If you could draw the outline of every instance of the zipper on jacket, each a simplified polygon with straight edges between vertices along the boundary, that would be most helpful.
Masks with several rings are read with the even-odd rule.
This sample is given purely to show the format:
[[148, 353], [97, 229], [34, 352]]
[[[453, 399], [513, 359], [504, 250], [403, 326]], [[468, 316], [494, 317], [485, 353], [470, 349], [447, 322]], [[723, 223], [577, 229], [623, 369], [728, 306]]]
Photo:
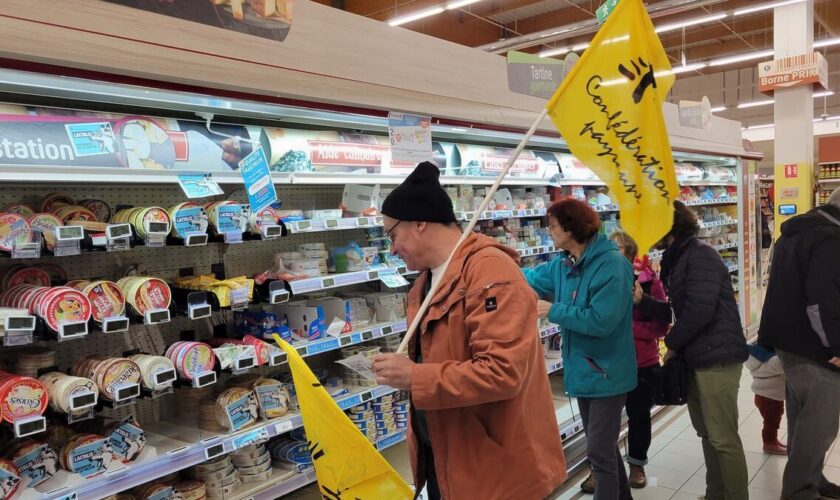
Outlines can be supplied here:
[[596, 363], [593, 359], [588, 356], [582, 356], [592, 369], [601, 374], [602, 374], [605, 379], [609, 378], [608, 377], [607, 372]]
[[479, 289], [475, 290], [467, 295], [471, 297], [476, 294], [481, 292], [485, 292], [491, 289], [506, 285], [512, 284], [512, 281], [502, 281], [498, 282], [491, 283]]

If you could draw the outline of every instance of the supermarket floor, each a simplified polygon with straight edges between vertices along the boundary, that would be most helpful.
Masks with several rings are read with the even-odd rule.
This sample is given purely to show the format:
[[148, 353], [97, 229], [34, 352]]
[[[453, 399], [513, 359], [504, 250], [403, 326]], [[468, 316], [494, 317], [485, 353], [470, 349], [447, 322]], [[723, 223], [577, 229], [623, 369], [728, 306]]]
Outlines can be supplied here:
[[[650, 453], [650, 463], [646, 468], [649, 484], [646, 488], [633, 490], [633, 498], [643, 500], [673, 499], [678, 500], [696, 500], [705, 493], [705, 468], [700, 441], [692, 427], [686, 407], [674, 407], [659, 413], [654, 424], [654, 437]], [[753, 403], [753, 394], [750, 389], [751, 377], [745, 368], [742, 378], [739, 399], [740, 433], [745, 451], [750, 480], [750, 500], [778, 500], [780, 496], [782, 476], [787, 457], [772, 456], [762, 453], [761, 429], [762, 419]], [[582, 471], [569, 479], [553, 500], [585, 499], [591, 497], [580, 491], [578, 486], [585, 478], [588, 472]], [[824, 473], [829, 480], [840, 484], [840, 446], [837, 439], [833, 445], [826, 462]], [[408, 463], [405, 444], [386, 449], [384, 454], [400, 473], [408, 475]], [[316, 488], [310, 487], [289, 497], [299, 500], [319, 499]], [[786, 420], [783, 420], [780, 438], [784, 443], [786, 437]]]

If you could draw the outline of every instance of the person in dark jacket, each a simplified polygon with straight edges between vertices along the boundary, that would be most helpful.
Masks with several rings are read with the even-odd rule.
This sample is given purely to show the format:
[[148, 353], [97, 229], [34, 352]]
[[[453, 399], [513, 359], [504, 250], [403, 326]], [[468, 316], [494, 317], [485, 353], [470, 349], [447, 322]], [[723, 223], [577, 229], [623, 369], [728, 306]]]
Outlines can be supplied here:
[[830, 483], [822, 473], [825, 455], [837, 436], [840, 417], [840, 307], [840, 188], [832, 193], [828, 204], [786, 221], [781, 227], [781, 236], [776, 243], [759, 331], [759, 344], [775, 348], [782, 363], [786, 381], [786, 404], [788, 411], [788, 458], [783, 477], [782, 497], [790, 499], [840, 498], [840, 486]]
[[657, 300], [644, 293], [637, 283], [634, 299], [642, 312], [649, 318], [661, 321], [671, 321], [673, 311], [674, 324], [664, 340], [668, 350], [665, 356], [666, 363], [676, 355], [683, 356], [693, 372], [688, 389], [688, 407], [693, 427], [701, 438], [707, 470], [705, 498], [709, 500], [748, 500], [748, 475], [743, 447], [738, 432], [738, 390], [743, 364], [749, 355], [728, 269], [716, 250], [696, 237], [699, 227], [695, 214], [678, 200], [675, 204], [673, 227], [656, 247], [664, 250], [661, 275], [670, 302]]

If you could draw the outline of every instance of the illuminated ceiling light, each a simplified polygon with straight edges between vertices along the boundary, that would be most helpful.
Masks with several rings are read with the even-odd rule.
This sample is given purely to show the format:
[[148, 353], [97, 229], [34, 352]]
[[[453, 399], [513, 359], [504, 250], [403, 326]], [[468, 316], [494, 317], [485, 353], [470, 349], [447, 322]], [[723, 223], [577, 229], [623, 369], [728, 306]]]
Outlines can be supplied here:
[[590, 43], [586, 42], [588, 43], [584, 43], [578, 44], [573, 46], [571, 50], [574, 51], [579, 51], [587, 49], [590, 45]]
[[753, 52], [736, 56], [726, 57], [713, 60], [709, 62], [709, 66], [720, 66], [757, 59], [771, 57], [775, 54], [773, 50], [767, 50], [763, 51]]
[[813, 44], [813, 48], [822, 48], [836, 45], [840, 45], [840, 38], [835, 38], [833, 39], [827, 39], [818, 41]]
[[539, 56], [544, 58], [547, 57], [551, 57], [559, 55], [563, 55], [571, 51], [571, 48], [567, 47], [563, 47], [565, 48], [550, 49], [539, 53]]
[[736, 9], [732, 16], [738, 16], [775, 8], [804, 2], [806, 0], [787, 0], [779, 2], [764, 4], [755, 6], [741, 9]]
[[455, 0], [446, 4], [446, 9], [450, 10], [457, 9], [469, 5], [470, 5], [478, 2], [482, 0]]
[[659, 34], [684, 28], [698, 25], [726, 18], [729, 15], [726, 13], [721, 13], [713, 15], [698, 18], [690, 19], [684, 21], [661, 25], [655, 28], [655, 32]]
[[764, 100], [738, 104], [737, 109], [743, 109], [757, 107], [774, 104], [774, 99]]
[[714, 113], [716, 113], [724, 111], [729, 108], [725, 107], [727, 106], [722, 106], [718, 107], [715, 107], [711, 108], [711, 112]]
[[679, 74], [698, 70], [707, 67], [708, 63], [699, 62], [701, 63], [695, 63], [673, 67], [671, 71], [674, 74]]
[[744, 130], [752, 130], [759, 129], [772, 128], [775, 126], [772, 122], [767, 124], [756, 125], [752, 125], [744, 127]]
[[435, 7], [420, 11], [400, 17], [395, 18], [388, 22], [389, 25], [393, 27], [405, 24], [428, 17], [442, 13], [445, 9], [442, 7]]

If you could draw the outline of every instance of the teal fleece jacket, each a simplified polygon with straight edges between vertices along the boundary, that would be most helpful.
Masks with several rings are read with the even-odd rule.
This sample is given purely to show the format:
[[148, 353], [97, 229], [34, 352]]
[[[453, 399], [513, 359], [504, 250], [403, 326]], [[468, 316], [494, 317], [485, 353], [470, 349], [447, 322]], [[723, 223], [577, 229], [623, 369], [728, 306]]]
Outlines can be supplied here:
[[605, 397], [623, 394], [633, 390], [637, 384], [636, 360], [632, 329], [634, 275], [631, 264], [619, 251], [616, 244], [599, 234], [591, 239], [580, 258], [575, 262], [567, 255], [534, 268], [524, 270], [527, 281], [540, 297], [553, 303], [548, 315], [548, 321], [560, 325], [562, 333], [562, 351], [564, 366], [564, 381], [566, 392], [573, 397]]

